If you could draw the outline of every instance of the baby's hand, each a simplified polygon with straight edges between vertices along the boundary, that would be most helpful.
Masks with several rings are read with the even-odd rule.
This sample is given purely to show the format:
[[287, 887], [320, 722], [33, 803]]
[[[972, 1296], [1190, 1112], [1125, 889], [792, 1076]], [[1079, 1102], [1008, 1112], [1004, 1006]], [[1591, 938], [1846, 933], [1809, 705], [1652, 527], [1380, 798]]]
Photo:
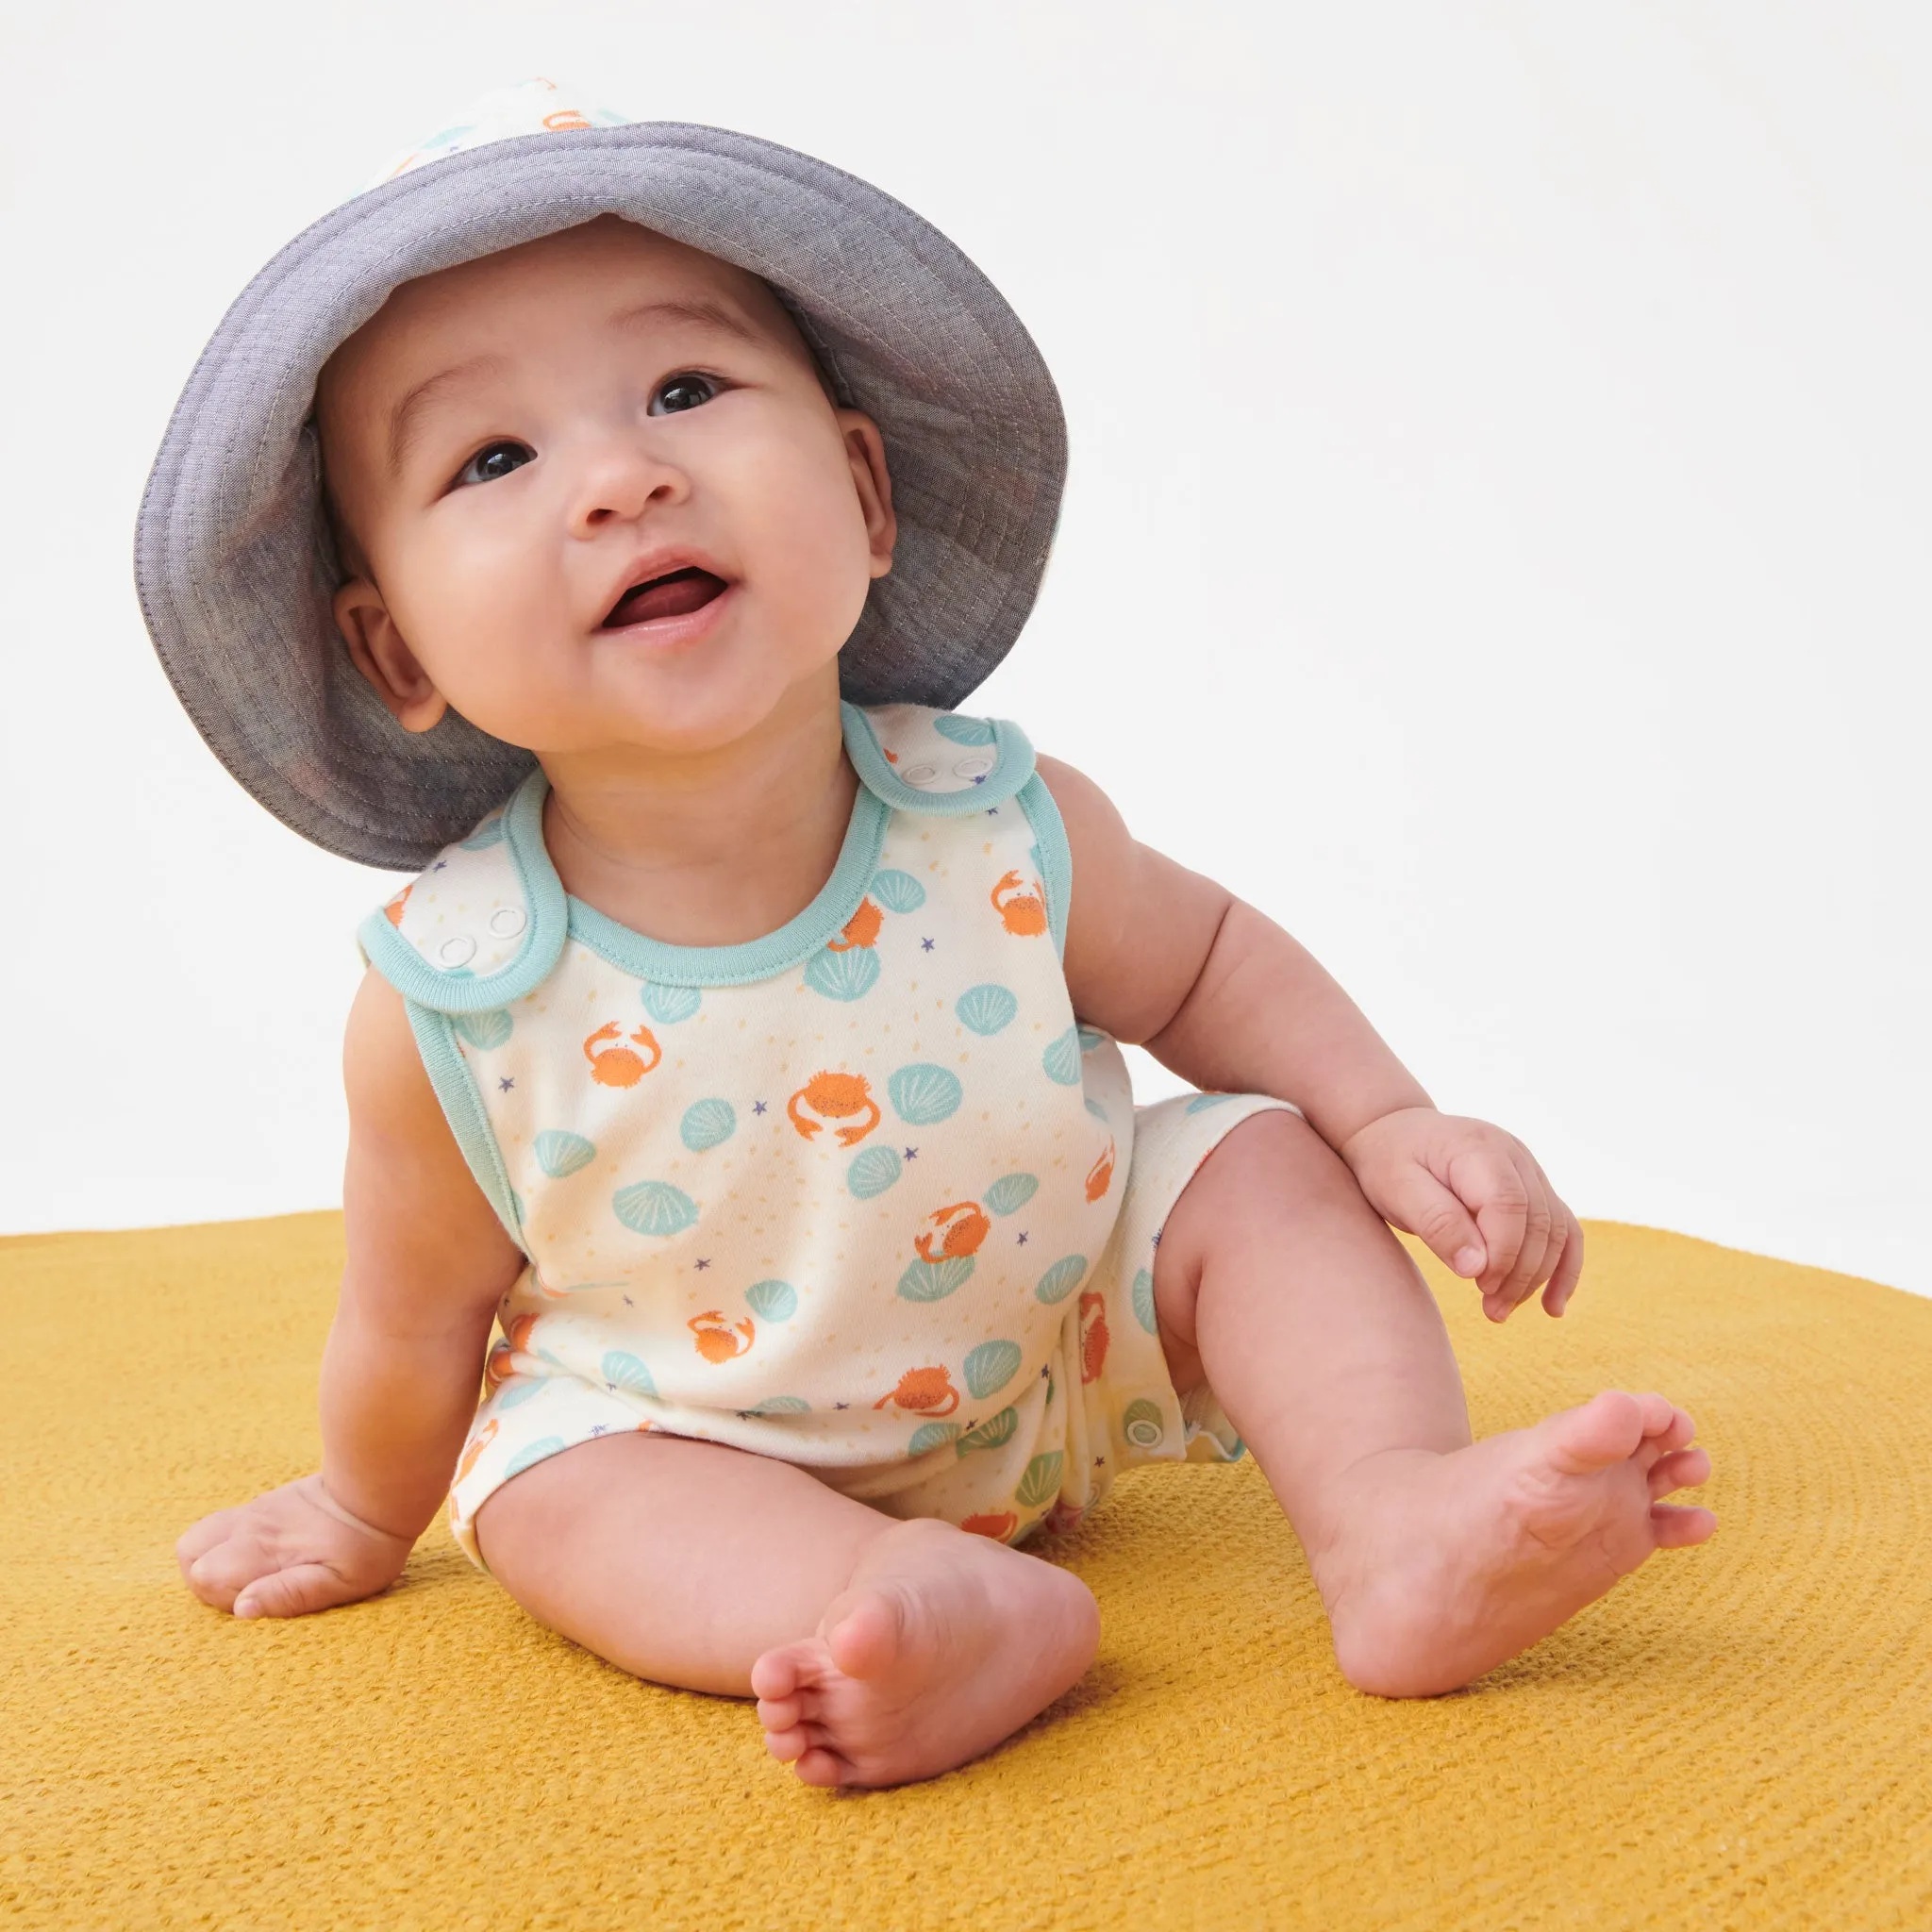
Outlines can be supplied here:
[[1551, 1316], [1561, 1315], [1581, 1274], [1584, 1238], [1576, 1220], [1551, 1186], [1535, 1158], [1514, 1137], [1485, 1122], [1443, 1115], [1427, 1107], [1398, 1109], [1359, 1129], [1340, 1150], [1371, 1205], [1394, 1226], [1416, 1235], [1457, 1274], [1477, 1281], [1489, 1318], [1501, 1323], [1544, 1281], [1543, 1307]]
[[215, 1512], [200, 1520], [177, 1541], [176, 1556], [185, 1582], [200, 1600], [242, 1618], [298, 1616], [363, 1598], [381, 1591], [401, 1573], [414, 1541], [364, 1524], [336, 1504], [317, 1473], [288, 1483], [242, 1506]]

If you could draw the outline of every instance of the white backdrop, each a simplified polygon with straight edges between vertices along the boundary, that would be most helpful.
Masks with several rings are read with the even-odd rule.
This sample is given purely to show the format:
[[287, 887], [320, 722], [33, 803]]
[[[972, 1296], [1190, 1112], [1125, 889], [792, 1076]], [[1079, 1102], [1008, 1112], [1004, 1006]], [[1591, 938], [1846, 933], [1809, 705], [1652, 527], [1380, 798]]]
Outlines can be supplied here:
[[8, 9], [4, 167], [3, 748], [10, 779], [0, 1231], [196, 1220], [332, 1203], [344, 1131], [335, 1062], [358, 919], [390, 882], [308, 849], [245, 799], [199, 743], [152, 661], [128, 583], [129, 531], [145, 468], [180, 382], [223, 308], [278, 244], [474, 93], [535, 72], [563, 73], [641, 116], [721, 122], [813, 151], [874, 180], [941, 223], [1006, 289], [1057, 369], [1074, 430], [1074, 476], [1048, 591], [1025, 639], [979, 699], [1109, 788], [1138, 833], [1253, 898], [1324, 956], [1444, 1106], [1498, 1119], [1526, 1138], [1581, 1212], [1652, 1223], [1932, 1291], [1921, 1218], [1928, 1162], [1927, 880], [1928, 137], [1932, 11], [1911, 5], [1632, 0], [1612, 8], [1094, 0], [706, 0], [703, 6], [579, 0], [186, 0]]

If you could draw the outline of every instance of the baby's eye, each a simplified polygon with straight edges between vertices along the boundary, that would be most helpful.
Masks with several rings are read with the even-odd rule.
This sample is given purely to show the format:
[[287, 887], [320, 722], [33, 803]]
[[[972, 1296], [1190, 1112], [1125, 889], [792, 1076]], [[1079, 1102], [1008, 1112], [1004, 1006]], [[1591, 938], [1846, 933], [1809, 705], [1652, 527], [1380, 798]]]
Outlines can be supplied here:
[[715, 398], [719, 391], [719, 385], [709, 376], [687, 372], [669, 378], [660, 385], [653, 396], [649, 408], [651, 414], [658, 415], [679, 412], [696, 408]]
[[536, 453], [527, 445], [516, 441], [501, 441], [486, 446], [472, 457], [454, 479], [458, 486], [478, 484], [499, 479], [534, 459]]

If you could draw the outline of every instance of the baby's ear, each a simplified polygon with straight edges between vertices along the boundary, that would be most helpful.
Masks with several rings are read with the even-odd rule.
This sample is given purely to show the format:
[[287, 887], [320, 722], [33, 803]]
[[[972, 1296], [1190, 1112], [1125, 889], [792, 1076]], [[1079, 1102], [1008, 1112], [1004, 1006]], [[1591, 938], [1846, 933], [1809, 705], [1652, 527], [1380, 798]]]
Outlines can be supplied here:
[[333, 613], [355, 665], [405, 729], [418, 734], [432, 729], [447, 711], [447, 703], [397, 629], [379, 589], [369, 578], [358, 576], [342, 586], [333, 596]]
[[873, 577], [882, 577], [891, 572], [897, 530], [891, 497], [891, 485], [882, 437], [874, 420], [862, 411], [843, 407], [836, 411], [870, 541]]

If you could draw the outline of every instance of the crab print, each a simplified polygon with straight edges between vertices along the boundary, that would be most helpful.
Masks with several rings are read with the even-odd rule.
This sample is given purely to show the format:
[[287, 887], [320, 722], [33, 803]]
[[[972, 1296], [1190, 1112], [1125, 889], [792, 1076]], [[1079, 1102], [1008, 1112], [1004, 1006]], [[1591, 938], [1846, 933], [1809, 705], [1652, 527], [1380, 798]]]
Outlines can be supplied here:
[[977, 1203], [962, 1202], [942, 1208], [927, 1217], [935, 1225], [916, 1237], [914, 1246], [921, 1258], [928, 1262], [971, 1256], [979, 1249], [991, 1228], [990, 1221]]
[[1022, 876], [1015, 871], [1007, 871], [990, 893], [991, 903], [999, 913], [1007, 932], [1015, 936], [1031, 937], [1043, 935], [1049, 930], [1041, 886], [1034, 880], [1030, 896], [1022, 891]]
[[511, 1365], [514, 1355], [529, 1352], [532, 1336], [539, 1318], [536, 1313], [524, 1313], [511, 1321], [504, 1338], [491, 1350], [486, 1363], [486, 1375], [492, 1387], [499, 1386], [517, 1373]]
[[413, 890], [413, 882], [408, 885], [384, 907], [385, 916], [393, 926], [400, 928], [407, 903]]
[[1085, 1183], [1086, 1199], [1091, 1203], [1096, 1202], [1105, 1196], [1109, 1187], [1114, 1171], [1116, 1157], [1116, 1144], [1110, 1136], [1107, 1148], [1089, 1172]]
[[[836, 1129], [836, 1138], [842, 1146], [856, 1145], [877, 1126], [883, 1115], [863, 1075], [822, 1070], [789, 1098], [787, 1114], [802, 1139], [813, 1140], [827, 1120], [846, 1123]], [[802, 1106], [820, 1118], [808, 1118], [801, 1110]]]
[[879, 907], [867, 897], [842, 929], [841, 938], [827, 941], [827, 951], [841, 952], [856, 948], [870, 948], [875, 943], [883, 924], [883, 914]]
[[[585, 1039], [582, 1051], [591, 1063], [592, 1079], [599, 1084], [622, 1089], [634, 1086], [659, 1064], [662, 1058], [661, 1048], [648, 1027], [640, 1024], [628, 1037], [633, 1045], [607, 1045], [602, 1043], [618, 1041], [622, 1033], [621, 1023], [610, 1021]], [[645, 1058], [632, 1047], [641, 1047], [649, 1058]]]
[[497, 1433], [499, 1424], [496, 1416], [489, 1418], [469, 1442], [462, 1455], [456, 1473], [455, 1482], [460, 1484], [473, 1470], [481, 1454]]
[[1086, 1292], [1080, 1296], [1078, 1306], [1081, 1334], [1081, 1380], [1090, 1385], [1099, 1378], [1106, 1360], [1109, 1341], [1109, 1331], [1106, 1321], [1103, 1296], [1096, 1292]]
[[959, 1522], [958, 1527], [967, 1533], [979, 1535], [1004, 1541], [1012, 1535], [1018, 1526], [1017, 1513], [1009, 1511], [969, 1515]]
[[960, 1392], [951, 1384], [946, 1369], [942, 1367], [913, 1368], [903, 1374], [893, 1391], [874, 1403], [874, 1408], [895, 1407], [902, 1411], [936, 1417], [949, 1416], [959, 1407]]
[[687, 1325], [693, 1335], [697, 1351], [708, 1362], [716, 1365], [734, 1359], [750, 1349], [755, 1339], [755, 1323], [748, 1316], [735, 1324], [727, 1323], [722, 1311], [713, 1309], [689, 1319]]

